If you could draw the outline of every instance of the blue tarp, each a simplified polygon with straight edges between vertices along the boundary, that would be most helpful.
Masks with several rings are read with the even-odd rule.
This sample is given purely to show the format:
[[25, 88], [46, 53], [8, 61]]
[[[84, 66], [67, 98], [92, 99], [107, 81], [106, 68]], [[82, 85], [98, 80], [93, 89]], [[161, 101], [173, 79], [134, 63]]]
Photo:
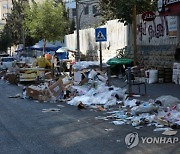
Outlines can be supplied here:
[[67, 52], [58, 52], [60, 53], [56, 53], [57, 57], [62, 60], [65, 59], [69, 59], [69, 53]]

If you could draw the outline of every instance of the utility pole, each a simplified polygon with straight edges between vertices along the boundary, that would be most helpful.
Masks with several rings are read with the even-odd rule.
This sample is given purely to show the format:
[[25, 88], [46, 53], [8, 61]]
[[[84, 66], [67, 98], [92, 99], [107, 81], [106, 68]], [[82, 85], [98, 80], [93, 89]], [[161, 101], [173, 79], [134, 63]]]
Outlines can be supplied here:
[[23, 13], [20, 14], [21, 26], [21, 33], [22, 37], [21, 35], [22, 39], [23, 47], [23, 52], [25, 52], [25, 33], [23, 25], [23, 21], [24, 15]]
[[137, 64], [137, 49], [136, 36], [137, 32], [136, 19], [136, 0], [135, 1], [133, 11], [133, 62], [135, 67]]
[[79, 33], [79, 27], [80, 29], [79, 24], [79, 16], [78, 18], [79, 14], [78, 12], [79, 10], [79, 6], [78, 2], [80, 1], [76, 0], [76, 24], [77, 38], [77, 50], [76, 61], [80, 61], [80, 46]]

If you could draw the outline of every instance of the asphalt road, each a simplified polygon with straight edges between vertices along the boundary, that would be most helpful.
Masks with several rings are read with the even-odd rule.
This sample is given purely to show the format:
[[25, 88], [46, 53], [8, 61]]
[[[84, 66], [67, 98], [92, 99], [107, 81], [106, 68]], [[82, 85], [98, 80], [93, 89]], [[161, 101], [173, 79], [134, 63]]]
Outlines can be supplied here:
[[[152, 154], [156, 153], [161, 154], [167, 154], [180, 153], [180, 142], [176, 143], [165, 143], [157, 144], [149, 143], [144, 143], [140, 140], [139, 144], [136, 147], [129, 149], [125, 143], [125, 137], [128, 133], [137, 132], [140, 138], [143, 137], [166, 137], [160, 133], [162, 132], [153, 132], [153, 127], [149, 127], [145, 126], [138, 130], [129, 125], [114, 126], [110, 121], [98, 120], [94, 117], [101, 116], [105, 116], [105, 112], [96, 112], [88, 110], [77, 110], [76, 107], [67, 105], [64, 103], [53, 104], [55, 103], [42, 103], [32, 100], [16, 98], [8, 98], [8, 96], [13, 96], [22, 91], [22, 88], [15, 85], [11, 85], [1, 80], [0, 83], [0, 154], [50, 154], [122, 154], [142, 154]], [[50, 108], [61, 108], [60, 112], [42, 112], [42, 109], [48, 109]], [[174, 136], [180, 138], [180, 132], [178, 129], [178, 133]], [[57, 105], [64, 105], [64, 107], [57, 107]]]

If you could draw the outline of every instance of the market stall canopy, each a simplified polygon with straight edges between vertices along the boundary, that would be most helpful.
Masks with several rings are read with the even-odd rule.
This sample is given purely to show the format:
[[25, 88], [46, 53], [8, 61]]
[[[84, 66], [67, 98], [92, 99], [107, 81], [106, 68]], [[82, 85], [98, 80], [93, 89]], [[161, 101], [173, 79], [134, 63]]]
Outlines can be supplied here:
[[62, 60], [63, 59], [68, 59], [69, 58], [68, 55], [69, 55], [68, 52], [68, 48], [64, 47], [60, 47], [62, 48], [59, 48], [56, 52], [57, 57]]
[[56, 52], [56, 53], [67, 52], [71, 52], [75, 53], [76, 51], [73, 50], [66, 47], [63, 47], [59, 48]]
[[58, 58], [62, 60], [63, 59], [71, 59], [72, 56], [70, 56], [74, 54], [77, 52], [67, 47], [62, 47], [60, 48], [56, 51], [56, 56], [57, 54]]
[[[35, 45], [30, 48], [33, 50], [43, 50], [44, 44], [44, 43], [45, 42], [41, 41], [35, 44]], [[46, 44], [46, 51], [56, 51], [59, 47], [55, 45], [48, 42]]]

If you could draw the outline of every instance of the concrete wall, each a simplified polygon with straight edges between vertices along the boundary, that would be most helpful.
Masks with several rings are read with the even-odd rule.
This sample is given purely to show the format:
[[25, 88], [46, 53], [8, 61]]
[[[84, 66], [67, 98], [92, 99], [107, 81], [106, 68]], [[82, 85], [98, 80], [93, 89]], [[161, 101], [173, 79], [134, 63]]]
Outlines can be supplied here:
[[169, 31], [170, 27], [168, 27], [168, 20], [169, 22], [171, 17], [165, 16], [167, 17], [162, 16], [158, 16], [158, 13], [154, 21], [144, 22], [141, 17], [141, 15], [137, 16], [137, 44], [140, 45], [172, 45], [176, 44], [176, 37], [174, 37], [170, 36], [170, 32]]
[[[116, 50], [118, 49], [125, 48], [123, 47], [127, 46], [127, 26], [125, 26], [117, 20], [110, 20], [112, 21], [108, 21], [106, 25], [100, 27], [106, 27], [107, 29], [107, 42], [103, 42], [102, 44], [102, 48], [103, 52], [102, 51], [103, 56], [103, 60], [105, 61], [115, 56], [116, 54]], [[95, 42], [95, 30], [94, 28], [90, 28], [88, 29], [80, 30], [80, 50], [84, 55], [88, 54], [91, 56], [95, 56], [97, 58], [99, 58], [99, 44]], [[75, 50], [76, 48], [76, 32], [75, 30], [74, 34], [66, 35], [65, 38], [65, 45], [70, 48]], [[90, 54], [91, 52], [93, 54], [91, 55]]]
[[[172, 67], [173, 62], [175, 61], [174, 58], [175, 49], [178, 42], [177, 36], [175, 37], [170, 36], [170, 30], [168, 24], [169, 17], [161, 17], [157, 15], [154, 21], [146, 22], [142, 22], [141, 16], [137, 16], [137, 55], [139, 63], [148, 67], [154, 67], [158, 66], [163, 67]], [[101, 27], [107, 27], [108, 39], [106, 43], [103, 43], [103, 59], [106, 60], [113, 57], [117, 54], [116, 50], [127, 46], [129, 57], [133, 59], [133, 30], [132, 25], [125, 26], [117, 20], [113, 20]], [[96, 51], [96, 55], [100, 56], [98, 50], [98, 45], [95, 41], [94, 33], [95, 33], [93, 28], [82, 30], [80, 32], [80, 49], [84, 55], [88, 53], [85, 53], [89, 50], [92, 51]], [[65, 45], [71, 48], [76, 49], [76, 34], [72, 34], [65, 37]], [[180, 23], [177, 22], [177, 27], [180, 27]], [[178, 29], [177, 31], [178, 35], [180, 35]]]
[[[145, 47], [144, 50], [151, 50], [150, 46], [156, 46], [157, 48], [157, 50], [161, 50], [168, 45], [169, 46], [175, 46], [178, 42], [176, 37], [169, 36], [169, 32], [168, 21], [170, 17], [167, 17], [159, 16], [158, 13], [154, 21], [144, 22], [141, 17], [141, 15], [138, 15], [137, 18], [137, 37], [136, 35], [137, 42], [137, 46], [141, 46], [140, 47], [141, 50], [144, 46]], [[133, 30], [132, 25], [129, 25], [128, 28], [128, 44], [132, 51], [133, 41]]]

